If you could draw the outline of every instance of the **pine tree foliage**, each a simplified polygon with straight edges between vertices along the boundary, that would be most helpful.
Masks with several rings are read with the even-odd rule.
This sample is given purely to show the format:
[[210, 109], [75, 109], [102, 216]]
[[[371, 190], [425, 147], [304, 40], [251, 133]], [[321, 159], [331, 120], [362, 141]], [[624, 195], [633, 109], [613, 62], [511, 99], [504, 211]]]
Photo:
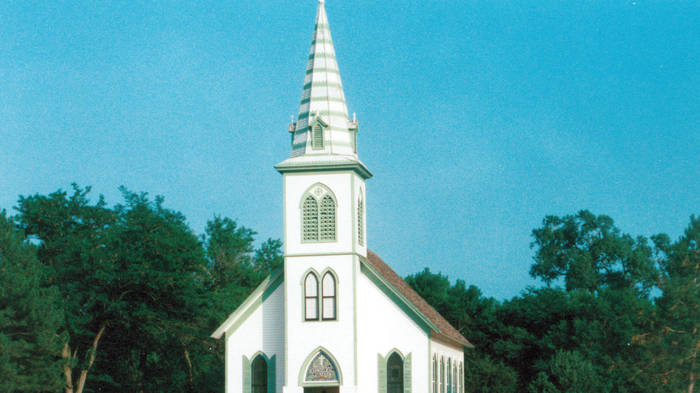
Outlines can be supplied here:
[[45, 269], [36, 258], [36, 248], [27, 241], [22, 233], [16, 229], [12, 220], [8, 218], [5, 211], [0, 211], [0, 391], [10, 393], [56, 391], [61, 388], [61, 360], [59, 355], [63, 340], [61, 333], [63, 326], [63, 316], [60, 299], [57, 289], [46, 280]]
[[665, 391], [690, 392], [697, 391], [696, 385], [700, 376], [698, 365], [698, 353], [700, 349], [700, 280], [700, 217], [692, 216], [689, 224], [684, 233], [677, 241], [672, 243], [667, 235], [658, 235], [654, 238], [657, 248], [662, 273], [660, 283], [662, 294], [657, 302], [655, 328], [634, 338], [638, 343], [652, 349], [656, 354], [647, 361], [645, 371], [655, 377], [655, 384]]

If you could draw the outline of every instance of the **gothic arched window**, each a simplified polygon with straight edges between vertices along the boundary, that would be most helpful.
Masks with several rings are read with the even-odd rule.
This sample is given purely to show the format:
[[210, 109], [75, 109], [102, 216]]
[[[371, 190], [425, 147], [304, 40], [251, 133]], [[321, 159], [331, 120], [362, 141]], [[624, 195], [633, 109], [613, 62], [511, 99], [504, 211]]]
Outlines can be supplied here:
[[304, 281], [305, 313], [305, 320], [318, 320], [319, 316], [318, 303], [319, 294], [318, 287], [318, 280], [315, 274], [310, 271], [306, 276]]
[[403, 382], [404, 384], [403, 367], [403, 361], [399, 355], [395, 351], [389, 358], [387, 362], [387, 393], [404, 393], [404, 389]]
[[451, 359], [448, 359], [447, 363], [447, 367], [446, 371], [447, 375], [447, 393], [453, 393], [452, 384], [451, 362]]
[[267, 384], [268, 376], [267, 363], [263, 356], [257, 356], [252, 363], [252, 393], [267, 393]]
[[459, 391], [457, 389], [457, 362], [453, 362], [452, 365], [452, 393], [459, 393]]
[[357, 218], [358, 240], [359, 245], [364, 245], [364, 206], [363, 201], [361, 195], [359, 199], [358, 197]]
[[459, 367], [459, 393], [464, 393], [464, 375], [463, 366], [462, 362], [460, 362]]
[[330, 271], [324, 274], [322, 281], [322, 320], [334, 320], [337, 318], [336, 313], [336, 281], [334, 276]]
[[432, 392], [434, 393], [438, 393], [438, 372], [437, 359], [435, 355], [433, 356], [432, 373]]
[[301, 208], [302, 228], [302, 242], [332, 241], [336, 241], [336, 201], [331, 191], [326, 187], [320, 184], [316, 184], [309, 189], [302, 198]]
[[440, 393], [445, 393], [445, 366], [444, 357], [441, 357], [440, 366]]

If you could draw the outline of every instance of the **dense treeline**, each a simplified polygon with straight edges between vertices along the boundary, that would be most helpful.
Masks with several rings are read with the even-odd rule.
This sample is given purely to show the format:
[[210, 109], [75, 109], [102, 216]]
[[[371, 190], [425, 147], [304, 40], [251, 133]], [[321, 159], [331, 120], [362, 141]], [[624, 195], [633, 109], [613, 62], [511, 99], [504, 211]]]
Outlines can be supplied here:
[[698, 329], [700, 322], [700, 218], [693, 217], [681, 238], [672, 243], [667, 235], [654, 235], [651, 240], [622, 233], [609, 217], [593, 215], [586, 210], [564, 217], [545, 217], [541, 227], [533, 230], [535, 257], [529, 273], [547, 283], [545, 287], [527, 289], [518, 297], [502, 302], [483, 296], [479, 289], [458, 279], [453, 286], [446, 276], [425, 271], [407, 277], [407, 281], [477, 347], [466, 355], [466, 381], [469, 392], [646, 392], [693, 392], [698, 373], [696, 360], [700, 344]]
[[[109, 207], [101, 197], [91, 203], [89, 189], [73, 186], [72, 191], [20, 197], [13, 217], [0, 212], [0, 392], [223, 392], [223, 343], [207, 337], [268, 273], [282, 263], [281, 241], [269, 239], [256, 248], [255, 232], [226, 217], [213, 217], [200, 237], [190, 229], [183, 215], [165, 207], [161, 196], [154, 199], [122, 189], [123, 203]], [[477, 288], [427, 270], [407, 277], [407, 281], [476, 346], [466, 354], [466, 386], [468, 392], [693, 392], [697, 372], [698, 328], [700, 321], [700, 218], [692, 217], [684, 235], [674, 241], [664, 234], [647, 239], [622, 233], [610, 218], [583, 211], [566, 217], [547, 217], [533, 233], [534, 260], [530, 273], [544, 283], [540, 288], [528, 288], [520, 296], [501, 302], [484, 296]]]
[[147, 194], [138, 194], [122, 189], [124, 202], [110, 208], [101, 197], [93, 204], [88, 197], [89, 190], [74, 186], [71, 193], [60, 191], [51, 194], [20, 197], [14, 218], [0, 213], [0, 391], [5, 392], [218, 392], [223, 391], [223, 343], [207, 337], [271, 270], [282, 263], [281, 242], [267, 239], [257, 250], [254, 246], [255, 232], [228, 218], [216, 217], [208, 222], [204, 236], [197, 236], [188, 226], [183, 215], [164, 207], [161, 196], [149, 201]]

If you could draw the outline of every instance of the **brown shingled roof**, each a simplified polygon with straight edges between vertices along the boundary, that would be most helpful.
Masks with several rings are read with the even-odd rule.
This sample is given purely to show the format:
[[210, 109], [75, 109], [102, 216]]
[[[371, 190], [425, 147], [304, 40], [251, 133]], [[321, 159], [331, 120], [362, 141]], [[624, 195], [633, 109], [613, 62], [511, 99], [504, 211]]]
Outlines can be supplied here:
[[474, 346], [455, 328], [431, 306], [376, 254], [368, 249], [366, 261], [370, 264], [373, 269], [377, 272], [397, 290], [409, 301], [427, 318], [440, 330], [437, 332], [433, 331], [433, 335], [443, 339], [454, 344], [458, 344], [469, 347]]

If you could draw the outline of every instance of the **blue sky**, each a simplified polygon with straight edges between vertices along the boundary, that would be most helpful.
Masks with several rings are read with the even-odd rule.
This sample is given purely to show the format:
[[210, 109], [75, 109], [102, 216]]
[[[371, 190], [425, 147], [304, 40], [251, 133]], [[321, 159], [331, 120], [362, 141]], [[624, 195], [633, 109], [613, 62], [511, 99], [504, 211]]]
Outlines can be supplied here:
[[[583, 209], [612, 216], [623, 230], [632, 234], [681, 233], [691, 215], [700, 211], [700, 1], [406, 1], [328, 0], [326, 4], [348, 105], [360, 120], [359, 151], [362, 159], [376, 176], [368, 181], [368, 244], [403, 276], [428, 267], [480, 287], [486, 295], [506, 299], [537, 283], [529, 277], [531, 232], [547, 214], [564, 215]], [[316, 8], [316, 1], [256, 1], [0, 2], [0, 208], [12, 208], [20, 194], [48, 193], [77, 182], [105, 195], [109, 203], [120, 202], [118, 186], [165, 196], [167, 206], [183, 212], [198, 233], [214, 214], [229, 216], [258, 231], [260, 238], [281, 237], [281, 176], [271, 167], [289, 155], [288, 118], [297, 112]]]

